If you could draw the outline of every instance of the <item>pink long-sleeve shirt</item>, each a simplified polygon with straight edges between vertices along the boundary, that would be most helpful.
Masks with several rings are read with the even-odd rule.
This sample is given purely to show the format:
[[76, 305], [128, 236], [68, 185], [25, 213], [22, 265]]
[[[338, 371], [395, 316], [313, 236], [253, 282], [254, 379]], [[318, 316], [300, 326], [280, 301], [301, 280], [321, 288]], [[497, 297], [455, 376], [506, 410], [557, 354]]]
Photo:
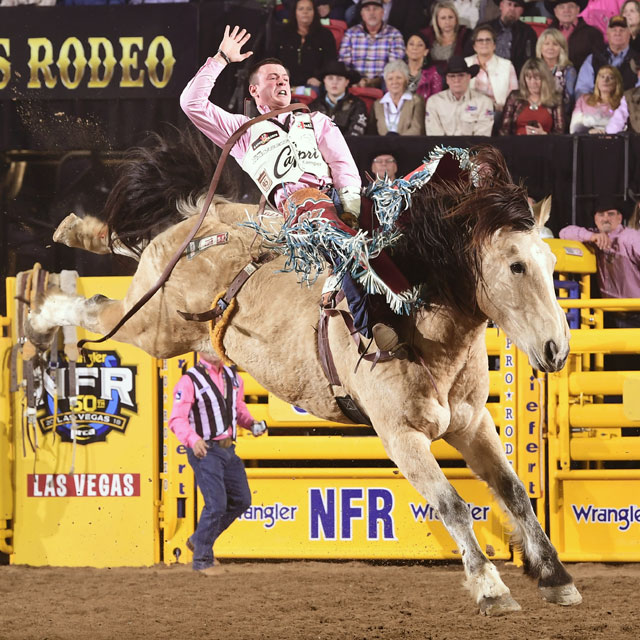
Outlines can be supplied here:
[[586, 23], [595, 27], [602, 31], [606, 42], [608, 23], [611, 17], [619, 14], [624, 0], [590, 0], [584, 10], [579, 15]]
[[[630, 229], [621, 225], [608, 234], [612, 241], [611, 248], [605, 251], [596, 248], [599, 284], [602, 297], [615, 298], [640, 298], [640, 231]], [[590, 230], [579, 226], [570, 225], [562, 229], [559, 234], [560, 238], [585, 242], [589, 242], [593, 233], [598, 233], [597, 229]]]
[[[217, 78], [225, 66], [210, 57], [182, 92], [180, 99], [181, 108], [196, 127], [217, 145], [222, 147], [231, 135], [250, 118], [240, 114], [232, 114], [214, 104], [208, 99]], [[341, 132], [327, 116], [318, 112], [312, 112], [311, 117], [318, 146], [324, 160], [330, 168], [331, 176], [317, 177], [306, 172], [302, 175], [299, 182], [286, 184], [287, 193], [282, 189], [277, 190], [275, 196], [275, 204], [279, 207], [290, 193], [306, 187], [321, 188], [331, 184], [338, 189], [348, 186], [360, 188], [361, 181], [356, 164]], [[250, 129], [242, 135], [231, 151], [231, 155], [241, 163], [247, 151], [251, 137]], [[285, 113], [278, 116], [278, 120], [284, 124], [289, 114]], [[260, 111], [268, 113], [268, 108], [263, 106]]]
[[[182, 444], [191, 448], [200, 437], [191, 426], [189, 419], [190, 412], [195, 399], [195, 392], [193, 383], [189, 375], [183, 375], [174, 388], [174, 401], [169, 423], [170, 428]], [[246, 429], [250, 429], [254, 421], [244, 401], [244, 384], [242, 379], [238, 374], [238, 383], [236, 404], [237, 424]], [[204, 365], [211, 379], [219, 390], [224, 393], [223, 367], [218, 368], [201, 357], [200, 363]]]
[[619, 106], [614, 112], [607, 124], [605, 131], [609, 134], [615, 134], [624, 131], [627, 124], [629, 113], [627, 101], [625, 96], [623, 96]]

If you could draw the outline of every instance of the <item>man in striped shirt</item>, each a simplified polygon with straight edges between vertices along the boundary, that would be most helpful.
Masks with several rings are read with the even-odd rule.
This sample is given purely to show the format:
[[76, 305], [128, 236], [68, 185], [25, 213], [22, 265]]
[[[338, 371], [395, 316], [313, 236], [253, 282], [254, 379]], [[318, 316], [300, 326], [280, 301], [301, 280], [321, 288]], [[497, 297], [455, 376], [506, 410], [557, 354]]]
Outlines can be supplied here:
[[254, 436], [262, 435], [266, 429], [264, 422], [255, 422], [244, 403], [244, 387], [242, 379], [233, 368], [223, 366], [220, 360], [207, 354], [199, 353], [199, 362], [182, 376], [174, 388], [174, 402], [169, 422], [170, 429], [187, 449], [188, 460], [194, 471], [196, 482], [202, 493], [205, 503], [195, 532], [187, 541], [187, 546], [193, 553], [193, 568], [203, 575], [212, 575], [216, 573], [213, 549], [214, 542], [225, 529], [251, 505], [251, 496], [243, 462], [235, 453], [236, 424], [252, 432]]
[[359, 86], [381, 87], [383, 70], [386, 64], [390, 61], [403, 58], [405, 54], [404, 40], [400, 31], [383, 21], [384, 11], [382, 0], [360, 0], [358, 7], [360, 12], [362, 22], [347, 30], [344, 35], [339, 52], [339, 60], [344, 62], [346, 66], [357, 71], [362, 76]]

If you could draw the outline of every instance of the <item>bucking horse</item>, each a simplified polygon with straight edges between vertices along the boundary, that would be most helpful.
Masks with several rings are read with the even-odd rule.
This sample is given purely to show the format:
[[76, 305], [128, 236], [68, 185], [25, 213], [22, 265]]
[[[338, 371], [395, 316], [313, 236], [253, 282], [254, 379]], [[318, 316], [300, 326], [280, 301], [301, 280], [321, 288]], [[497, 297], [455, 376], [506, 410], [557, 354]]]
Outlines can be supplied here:
[[[482, 614], [497, 615], [521, 609], [475, 538], [469, 507], [447, 480], [431, 451], [431, 443], [441, 438], [456, 448], [476, 475], [488, 484], [513, 525], [513, 543], [522, 550], [525, 574], [536, 580], [543, 599], [562, 606], [581, 603], [581, 596], [535, 516], [525, 488], [508, 461], [486, 404], [489, 384], [485, 331], [489, 320], [506, 333], [538, 371], [553, 372], [563, 367], [569, 352], [569, 331], [565, 315], [556, 301], [552, 276], [556, 258], [538, 234], [547, 219], [530, 208], [524, 187], [514, 183], [498, 150], [486, 147], [482, 164], [452, 179], [426, 181], [409, 195], [393, 245], [385, 250], [419, 297], [408, 315], [398, 316], [397, 328], [416, 357], [358, 366], [362, 354], [346, 323], [335, 317], [328, 324], [328, 341], [342, 389], [370, 420], [389, 457], [422, 497], [433, 505], [458, 547], [466, 575], [465, 584]], [[139, 265], [123, 301], [98, 295], [89, 299], [50, 289], [29, 314], [28, 329], [31, 340], [46, 350], [57, 326], [74, 325], [99, 334], [107, 333], [154, 282], [189, 232], [203, 199], [205, 152], [156, 139], [154, 146], [134, 149], [108, 201], [109, 224], [69, 216], [53, 236], [60, 242], [99, 251], [118, 250], [139, 255]], [[351, 424], [336, 402], [337, 391], [324, 374], [317, 342], [320, 298], [325, 276], [303, 283], [284, 254], [253, 273], [236, 296], [236, 308], [221, 342], [226, 356], [280, 398], [328, 421]], [[168, 358], [193, 351], [212, 352], [208, 323], [186, 320], [177, 310], [196, 315], [210, 308], [215, 298], [257, 254], [263, 241], [254, 228], [266, 224], [254, 205], [238, 204], [216, 195], [198, 235], [226, 240], [180, 260], [163, 287], [115, 335], [116, 340], [136, 345], [156, 358]], [[277, 226], [279, 219], [272, 217], [266, 223]]]

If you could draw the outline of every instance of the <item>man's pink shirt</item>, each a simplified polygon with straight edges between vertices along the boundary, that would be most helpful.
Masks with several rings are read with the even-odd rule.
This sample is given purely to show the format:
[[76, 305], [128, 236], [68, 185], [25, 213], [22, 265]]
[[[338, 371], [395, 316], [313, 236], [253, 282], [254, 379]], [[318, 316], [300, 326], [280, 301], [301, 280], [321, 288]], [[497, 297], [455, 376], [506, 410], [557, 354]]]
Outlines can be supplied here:
[[[185, 88], [180, 98], [181, 108], [196, 127], [217, 145], [222, 147], [231, 135], [250, 118], [240, 114], [232, 114], [214, 104], [209, 100], [209, 96], [224, 65], [210, 57]], [[275, 194], [275, 203], [279, 208], [291, 192], [307, 187], [320, 188], [332, 184], [338, 189], [347, 186], [361, 187], [361, 180], [351, 153], [341, 132], [327, 116], [315, 111], [311, 115], [318, 147], [331, 172], [331, 176], [318, 177], [305, 172], [298, 183], [287, 183], [287, 194], [280, 188]], [[231, 151], [231, 155], [241, 163], [247, 151], [252, 133], [247, 130], [236, 143]], [[284, 123], [289, 114], [278, 115], [278, 120]], [[268, 108], [264, 107], [262, 111], [267, 112]]]
[[[189, 416], [195, 397], [193, 382], [189, 376], [183, 375], [174, 388], [174, 402], [169, 422], [169, 426], [181, 443], [186, 446], [192, 448], [194, 444], [200, 437], [191, 426]], [[237, 390], [236, 410], [237, 414], [237, 423], [246, 429], [251, 427], [254, 421], [244, 401], [244, 384], [242, 378], [238, 375], [239, 386]], [[202, 358], [199, 362], [204, 365], [211, 379], [219, 390], [224, 394], [223, 370], [222, 366], [218, 369]]]
[[[602, 297], [615, 298], [640, 298], [640, 232], [620, 225], [615, 230], [608, 234], [612, 242], [611, 249], [604, 251], [596, 248], [596, 252], [600, 289]], [[597, 229], [591, 230], [576, 225], [571, 225], [562, 229], [559, 234], [560, 238], [585, 242], [589, 242], [593, 233], [598, 233]]]

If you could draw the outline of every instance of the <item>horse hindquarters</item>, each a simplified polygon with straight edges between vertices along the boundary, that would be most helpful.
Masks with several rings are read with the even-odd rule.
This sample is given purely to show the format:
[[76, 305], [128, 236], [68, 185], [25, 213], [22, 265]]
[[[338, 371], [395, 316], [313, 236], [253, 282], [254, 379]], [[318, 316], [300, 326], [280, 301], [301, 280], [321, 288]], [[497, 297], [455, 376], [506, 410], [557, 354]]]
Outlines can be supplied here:
[[388, 422], [384, 426], [379, 432], [390, 457], [409, 481], [428, 502], [436, 508], [445, 527], [458, 546], [467, 578], [466, 584], [479, 608], [481, 613], [488, 615], [497, 615], [520, 610], [519, 604], [511, 597], [509, 588], [502, 581], [496, 568], [483, 553], [473, 531], [471, 514], [467, 505], [448, 481], [430, 450], [430, 442], [426, 435], [409, 427], [401, 428], [390, 434]]
[[509, 463], [488, 410], [484, 408], [478, 427], [470, 436], [467, 431], [464, 438], [453, 435], [445, 439], [460, 451], [470, 468], [487, 482], [513, 523], [515, 540], [521, 547], [523, 552], [525, 573], [531, 577], [538, 579], [538, 586], [543, 597], [550, 602], [562, 605], [580, 604], [582, 597], [574, 585], [570, 575], [560, 561], [556, 551], [537, 520], [524, 486]]

